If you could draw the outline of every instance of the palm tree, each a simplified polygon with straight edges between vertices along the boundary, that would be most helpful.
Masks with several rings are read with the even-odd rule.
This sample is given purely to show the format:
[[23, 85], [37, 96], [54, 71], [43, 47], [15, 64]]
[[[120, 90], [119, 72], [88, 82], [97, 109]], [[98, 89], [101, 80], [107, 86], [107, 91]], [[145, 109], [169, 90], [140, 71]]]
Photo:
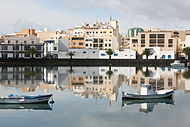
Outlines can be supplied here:
[[183, 49], [183, 53], [185, 53], [188, 57], [189, 60], [190, 58], [190, 47], [187, 47]]
[[107, 55], [109, 55], [109, 59], [111, 59], [111, 55], [115, 54], [114, 53], [114, 50], [110, 49], [109, 48], [106, 52]]
[[148, 56], [153, 54], [151, 51], [151, 49], [144, 49], [142, 55], [146, 55], [146, 59], [148, 59]]
[[72, 58], [75, 54], [73, 52], [69, 52], [65, 55], [70, 56], [70, 60], [72, 60]]
[[183, 78], [188, 79], [190, 79], [190, 71], [189, 70], [183, 73]]
[[105, 73], [108, 75], [109, 79], [110, 79], [113, 74], [113, 71], [111, 69], [111, 65], [109, 65], [109, 70]]
[[38, 52], [39, 51], [34, 48], [30, 48], [25, 52], [28, 54], [32, 55], [32, 58], [34, 58], [34, 54], [37, 54]]

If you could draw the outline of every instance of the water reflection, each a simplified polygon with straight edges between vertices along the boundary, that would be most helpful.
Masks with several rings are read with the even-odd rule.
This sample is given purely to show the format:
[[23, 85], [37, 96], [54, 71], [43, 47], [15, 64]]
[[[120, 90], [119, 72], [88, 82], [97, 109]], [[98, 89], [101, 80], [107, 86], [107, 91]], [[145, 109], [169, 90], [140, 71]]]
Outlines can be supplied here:
[[43, 90], [47, 92], [53, 90], [59, 91], [70, 90], [74, 94], [83, 98], [106, 98], [110, 100], [116, 101], [120, 92], [119, 89], [120, 88], [123, 90], [130, 90], [126, 86], [136, 87], [140, 84], [146, 83], [148, 84], [152, 84], [155, 90], [168, 89], [174, 88], [176, 89], [185, 90], [185, 92], [190, 92], [190, 71], [187, 69], [173, 69], [169, 67], [144, 67], [140, 68], [136, 67], [79, 67], [8, 67], [4, 66], [0, 68], [0, 85], [6, 87], [6, 88], [10, 87], [19, 89], [21, 91], [29, 92], [33, 92], [37, 90]]
[[122, 107], [127, 107], [129, 105], [136, 105], [134, 104], [140, 105], [139, 113], [140, 112], [148, 113], [153, 111], [155, 105], [162, 104], [160, 103], [165, 104], [175, 105], [174, 104], [173, 98], [168, 98], [166, 99], [159, 99], [143, 100], [122, 100]]
[[52, 110], [52, 104], [51, 106], [48, 104], [0, 104], [0, 109], [6, 109], [21, 110], [27, 109], [32, 110]]

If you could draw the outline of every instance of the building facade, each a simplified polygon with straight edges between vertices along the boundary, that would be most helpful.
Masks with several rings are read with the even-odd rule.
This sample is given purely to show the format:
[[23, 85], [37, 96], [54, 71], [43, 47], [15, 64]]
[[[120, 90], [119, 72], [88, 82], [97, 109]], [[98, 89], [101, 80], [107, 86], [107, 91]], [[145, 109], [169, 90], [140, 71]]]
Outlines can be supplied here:
[[[4, 38], [4, 42], [0, 43], [0, 58], [33, 58], [43, 58], [44, 51], [43, 44], [41, 44], [39, 43], [39, 39], [35, 36], [34, 35], [30, 35], [23, 37], [19, 37], [12, 35], [5, 35]], [[31, 49], [33, 48], [35, 49], [35, 53], [29, 53], [30, 48]]]
[[104, 23], [100, 22], [96, 22], [96, 24], [86, 24], [88, 23], [83, 24], [80, 26], [76, 26], [72, 31], [72, 36], [77, 37], [84, 37], [85, 44], [85, 48], [93, 49], [97, 49], [104, 50], [111, 48], [111, 49], [118, 50], [119, 48], [120, 40], [121, 38], [119, 32], [119, 28], [118, 21], [114, 20], [110, 20], [109, 22]]

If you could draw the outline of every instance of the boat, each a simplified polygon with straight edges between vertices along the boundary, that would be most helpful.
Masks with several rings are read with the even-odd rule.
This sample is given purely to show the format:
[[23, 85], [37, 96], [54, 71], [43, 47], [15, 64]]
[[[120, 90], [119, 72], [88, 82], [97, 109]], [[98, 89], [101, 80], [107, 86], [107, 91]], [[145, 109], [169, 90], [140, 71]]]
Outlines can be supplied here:
[[24, 109], [29, 110], [52, 110], [52, 107], [47, 103], [38, 103], [40, 104], [36, 103], [38, 104], [0, 104], [0, 109], [7, 110], [26, 110]]
[[184, 63], [180, 63], [180, 60], [175, 60], [174, 62], [170, 64], [172, 68], [173, 67], [185, 67], [185, 64]]
[[140, 87], [140, 91], [137, 93], [131, 93], [123, 92], [122, 90], [122, 99], [140, 99], [138, 100], [143, 99], [156, 99], [167, 98], [171, 98], [173, 94], [175, 89], [164, 90], [160, 90], [154, 91], [154, 90], [151, 84], [141, 84]]
[[48, 103], [50, 99], [52, 96], [52, 94], [44, 95], [36, 95], [38, 96], [34, 95], [19, 95], [11, 94], [9, 95], [4, 97], [0, 97], [0, 104], [27, 104], [42, 103]]

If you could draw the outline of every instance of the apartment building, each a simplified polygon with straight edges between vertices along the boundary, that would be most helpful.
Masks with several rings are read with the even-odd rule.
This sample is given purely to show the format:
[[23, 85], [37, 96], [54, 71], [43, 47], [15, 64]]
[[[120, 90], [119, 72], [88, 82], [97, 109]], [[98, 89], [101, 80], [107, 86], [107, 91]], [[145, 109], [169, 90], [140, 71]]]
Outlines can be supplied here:
[[40, 39], [40, 43], [44, 43], [44, 41], [48, 40], [57, 39], [61, 39], [65, 37], [66, 36], [68, 35], [64, 32], [66, 31], [59, 30], [53, 31], [48, 31], [48, 29], [46, 28], [42, 30], [36, 30], [36, 34], [39, 39]]
[[[44, 49], [43, 48], [43, 44], [41, 44], [40, 45], [39, 40], [36, 36], [32, 35], [28, 35], [23, 37], [19, 36], [19, 37], [15, 35], [6, 35], [2, 38], [4, 38], [4, 40], [1, 44], [0, 42], [0, 58], [33, 58], [42, 58], [43, 56]], [[28, 53], [28, 50], [32, 48], [34, 48], [36, 51], [37, 52], [33, 54]]]
[[120, 40], [120, 36], [119, 31], [118, 21], [114, 20], [109, 20], [111, 21], [103, 23], [101, 22], [96, 22], [96, 24], [86, 24], [88, 23], [83, 24], [80, 26], [76, 26], [72, 31], [72, 36], [77, 37], [84, 37], [85, 41], [85, 47], [87, 48], [94, 49], [98, 49], [105, 50], [110, 48], [115, 50], [119, 49]]
[[85, 41], [84, 37], [68, 37], [69, 43], [69, 48], [85, 48]]
[[16, 37], [25, 37], [29, 35], [33, 35], [36, 36], [36, 34], [35, 29], [22, 29], [21, 32], [17, 32], [15, 33]]

